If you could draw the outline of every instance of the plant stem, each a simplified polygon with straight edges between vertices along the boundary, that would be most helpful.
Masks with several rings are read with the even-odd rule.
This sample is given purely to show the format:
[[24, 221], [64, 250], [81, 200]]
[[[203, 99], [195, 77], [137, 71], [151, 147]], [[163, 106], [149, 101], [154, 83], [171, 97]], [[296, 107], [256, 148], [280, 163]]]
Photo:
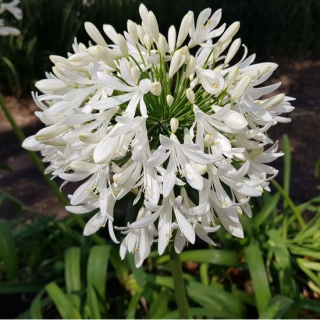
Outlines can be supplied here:
[[179, 254], [177, 254], [174, 248], [173, 244], [170, 244], [169, 249], [169, 253], [170, 257], [172, 274], [174, 283], [174, 290], [176, 298], [176, 301], [180, 316], [181, 319], [189, 319], [189, 308], [186, 296], [185, 288], [182, 276], [182, 271], [180, 258]]
[[[42, 162], [36, 154], [36, 153], [29, 151], [27, 152], [31, 159], [33, 163], [39, 171], [44, 179], [47, 183], [60, 202], [64, 205], [68, 205], [69, 203], [68, 199], [61, 193], [59, 187], [55, 181], [51, 180], [48, 175], [44, 174], [45, 168]], [[10, 112], [7, 107], [4, 101], [3, 97], [0, 92], [0, 105], [7, 119], [11, 125], [14, 132], [21, 144], [25, 140], [25, 136], [21, 128], [19, 128]], [[77, 215], [73, 215], [75, 222], [83, 229], [85, 225], [85, 221]], [[93, 241], [101, 245], [105, 244], [105, 241], [97, 235], [95, 234], [90, 236]]]

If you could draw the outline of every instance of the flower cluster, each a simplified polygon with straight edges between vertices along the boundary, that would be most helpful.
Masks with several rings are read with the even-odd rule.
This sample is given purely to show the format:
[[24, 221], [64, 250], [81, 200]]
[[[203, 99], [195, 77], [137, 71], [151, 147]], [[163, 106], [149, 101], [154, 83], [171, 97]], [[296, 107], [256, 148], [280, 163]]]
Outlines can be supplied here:
[[[91, 22], [84, 23], [86, 30], [93, 42], [87, 46], [74, 40], [73, 51], [67, 58], [52, 55], [53, 73], [47, 73], [47, 79], [37, 82], [36, 86], [43, 94], [33, 94], [35, 102], [42, 111], [35, 113], [47, 127], [25, 140], [23, 146], [30, 150], [41, 151], [45, 162], [49, 162], [46, 172], [67, 182], [85, 180], [70, 197], [70, 205], [67, 210], [77, 215], [96, 210], [96, 214], [85, 224], [84, 235], [90, 235], [106, 224], [112, 240], [117, 243], [114, 227], [126, 235], [120, 246], [120, 254], [123, 259], [127, 252], [134, 253], [136, 265], [140, 266], [149, 253], [153, 243], [157, 242], [159, 254], [164, 252], [169, 242], [173, 239], [175, 249], [179, 254], [187, 243], [194, 243], [197, 236], [208, 243], [214, 245], [208, 234], [217, 231], [221, 224], [235, 237], [244, 237], [239, 217], [243, 212], [251, 218], [250, 197], [259, 197], [277, 172], [269, 163], [283, 154], [277, 152], [277, 142], [270, 149], [265, 146], [273, 142], [267, 135], [268, 129], [279, 122], [290, 122], [280, 114], [292, 111], [291, 98], [281, 94], [265, 97], [280, 86], [279, 82], [268, 86], [261, 86], [272, 74], [277, 67], [274, 63], [253, 64], [256, 55], [247, 56], [246, 46], [241, 61], [231, 64], [241, 46], [241, 39], [233, 39], [239, 28], [239, 21], [227, 27], [224, 23], [218, 27], [221, 17], [221, 10], [212, 13], [211, 9], [204, 9], [196, 19], [191, 11], [185, 15], [178, 31], [171, 25], [166, 39], [160, 32], [155, 14], [140, 4], [141, 25], [128, 20], [127, 31], [120, 35], [110, 24], [102, 25], [108, 41]], [[131, 192], [136, 195], [133, 204], [141, 206], [135, 221], [123, 227], [114, 226], [114, 204]]]
[[[4, 3], [0, 0], [0, 15], [6, 11], [10, 12], [15, 18], [15, 19], [20, 20], [22, 19], [22, 10], [16, 6], [20, 3], [20, 0], [14, 0], [8, 3]], [[20, 35], [20, 31], [16, 28], [4, 25], [4, 20], [0, 18], [0, 36], [7, 36], [11, 35], [16, 36]]]

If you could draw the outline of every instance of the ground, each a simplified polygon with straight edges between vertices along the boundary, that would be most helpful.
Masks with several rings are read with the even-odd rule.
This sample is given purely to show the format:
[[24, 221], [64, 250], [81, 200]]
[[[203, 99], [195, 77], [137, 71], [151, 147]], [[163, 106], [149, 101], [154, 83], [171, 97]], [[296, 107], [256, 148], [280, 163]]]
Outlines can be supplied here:
[[[269, 135], [274, 141], [281, 138], [282, 134], [288, 134], [291, 142], [292, 160], [292, 174], [291, 195], [295, 203], [300, 203], [320, 194], [316, 187], [320, 182], [314, 175], [314, 168], [317, 161], [320, 157], [320, 144], [318, 139], [320, 135], [320, 115], [318, 110], [320, 106], [320, 92], [318, 86], [320, 79], [320, 60], [311, 57], [305, 58], [269, 57], [268, 61], [278, 62], [279, 67], [269, 82], [273, 83], [281, 81], [282, 85], [277, 93], [282, 92], [297, 99], [293, 104], [296, 108], [291, 114], [292, 122], [288, 124], [280, 124], [270, 130]], [[27, 204], [46, 214], [55, 214], [62, 218], [67, 214], [65, 210], [55, 197], [31, 162], [27, 154], [21, 147], [3, 113], [0, 110], [0, 164], [7, 164], [13, 172], [0, 171], [0, 188], [13, 194]], [[32, 113], [38, 109], [30, 98], [17, 99], [13, 97], [5, 96], [5, 100], [18, 125], [22, 128], [27, 136], [33, 134], [43, 126]], [[0, 218], [13, 218], [18, 216], [13, 204], [6, 200], [1, 207]], [[282, 177], [282, 159], [275, 161], [275, 167], [280, 170], [277, 180], [281, 183]], [[62, 190], [66, 195], [73, 189], [67, 186]]]

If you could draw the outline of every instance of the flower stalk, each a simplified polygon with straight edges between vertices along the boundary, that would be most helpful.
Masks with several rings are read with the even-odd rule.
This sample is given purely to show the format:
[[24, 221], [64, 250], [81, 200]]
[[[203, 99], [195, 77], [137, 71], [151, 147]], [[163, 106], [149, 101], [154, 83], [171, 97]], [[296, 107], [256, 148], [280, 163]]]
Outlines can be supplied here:
[[189, 308], [186, 296], [186, 293], [183, 279], [182, 274], [182, 269], [181, 264], [180, 255], [176, 253], [175, 249], [173, 244], [170, 244], [169, 249], [170, 260], [172, 273], [174, 284], [174, 289], [176, 300], [177, 305], [181, 320], [182, 319], [189, 319]]

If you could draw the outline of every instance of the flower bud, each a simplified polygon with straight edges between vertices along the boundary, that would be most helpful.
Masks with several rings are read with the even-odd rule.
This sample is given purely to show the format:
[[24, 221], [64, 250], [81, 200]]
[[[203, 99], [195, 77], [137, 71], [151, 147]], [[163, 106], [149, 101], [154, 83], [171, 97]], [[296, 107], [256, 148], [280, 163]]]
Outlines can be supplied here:
[[[213, 56], [213, 61], [217, 61], [217, 60], [222, 52], [222, 43], [219, 41], [218, 41], [215, 48], [214, 47]], [[211, 62], [210, 60], [209, 58], [209, 62]]]
[[285, 95], [283, 94], [278, 94], [264, 101], [264, 102], [260, 105], [266, 109], [268, 109], [274, 106], [278, 105], [284, 101], [285, 97]]
[[241, 39], [239, 38], [233, 42], [228, 51], [227, 55], [225, 59], [224, 64], [228, 64], [232, 59], [238, 51], [240, 47], [241, 43]]
[[99, 31], [95, 25], [90, 22], [85, 22], [84, 26], [86, 31], [93, 41], [103, 46], [107, 47], [107, 43], [106, 42]]
[[173, 56], [170, 64], [169, 73], [169, 78], [172, 78], [175, 74], [181, 67], [184, 63], [185, 59], [185, 55], [184, 57], [180, 52], [175, 52]]
[[127, 22], [127, 27], [129, 35], [136, 41], [138, 41], [137, 26], [133, 21], [129, 20]]
[[35, 139], [39, 141], [40, 140], [46, 140], [51, 139], [57, 136], [66, 131], [71, 127], [67, 125], [51, 125], [53, 126], [49, 126], [42, 129], [35, 135]]
[[120, 50], [124, 57], [128, 58], [129, 56], [128, 52], [128, 48], [126, 40], [123, 35], [119, 34], [118, 34], [117, 38], [118, 42], [118, 45]]
[[230, 25], [229, 27], [223, 34], [219, 40], [220, 42], [225, 43], [228, 41], [236, 34], [240, 27], [240, 22], [237, 21]]
[[160, 96], [162, 89], [161, 84], [158, 82], [154, 82], [151, 84], [150, 91], [151, 93], [156, 96]]
[[190, 60], [186, 67], [186, 71], [185, 72], [186, 78], [189, 78], [192, 73], [194, 73], [197, 63], [195, 58], [192, 55], [190, 59]]
[[185, 62], [183, 63], [188, 64], [190, 61], [191, 57], [188, 49], [187, 46], [185, 46], [178, 50], [178, 52], [180, 52], [184, 57], [185, 55]]
[[174, 52], [176, 43], [176, 30], [174, 26], [173, 25], [171, 26], [170, 27], [168, 31], [168, 43], [170, 51], [170, 52]]
[[171, 107], [173, 103], [174, 99], [171, 95], [167, 95], [166, 98], [167, 103], [169, 107]]
[[196, 170], [200, 175], [204, 175], [206, 173], [208, 168], [207, 165], [199, 164], [195, 164], [195, 168]]
[[162, 35], [160, 35], [158, 39], [157, 46], [159, 52], [161, 57], [164, 57], [166, 53], [167, 45], [167, 43], [165, 37]]
[[193, 104], [194, 104], [195, 100], [195, 96], [194, 91], [190, 88], [189, 87], [186, 91], [186, 96], [189, 102]]
[[211, 134], [206, 134], [204, 138], [204, 146], [207, 147], [211, 147], [213, 144], [215, 139], [213, 135]]
[[156, 41], [158, 41], [159, 35], [159, 29], [157, 20], [153, 12], [151, 11], [149, 11], [148, 14], [148, 26], [151, 33], [151, 34], [155, 40]]
[[226, 86], [228, 87], [234, 83], [239, 73], [239, 68], [236, 66], [235, 66], [229, 71], [226, 82]]
[[99, 53], [100, 59], [108, 66], [114, 69], [116, 69], [116, 65], [113, 60], [108, 51], [105, 47], [97, 45], [97, 49]]
[[138, 85], [140, 77], [140, 73], [138, 69], [134, 66], [132, 66], [130, 71], [131, 75], [132, 78], [135, 84]]
[[233, 110], [230, 110], [229, 114], [225, 117], [223, 119], [224, 123], [232, 129], [237, 130], [241, 130], [248, 126], [248, 123], [244, 116], [240, 114], [240, 113]]
[[152, 38], [149, 34], [145, 34], [143, 40], [144, 40], [144, 44], [148, 50], [150, 50], [153, 42]]
[[251, 82], [251, 77], [249, 76], [244, 78], [243, 78], [239, 81], [230, 97], [231, 100], [235, 100], [237, 99], [244, 94], [245, 90], [247, 89]]
[[144, 45], [144, 38], [145, 32], [141, 25], [137, 25], [137, 34], [139, 39], [142, 45], [143, 43]]
[[171, 132], [174, 134], [175, 134], [179, 126], [179, 120], [176, 118], [172, 118], [170, 121]]
[[194, 15], [192, 11], [189, 11], [184, 17], [182, 20], [179, 31], [176, 47], [177, 46], [178, 49], [183, 43], [188, 35], [191, 24], [192, 24]]

